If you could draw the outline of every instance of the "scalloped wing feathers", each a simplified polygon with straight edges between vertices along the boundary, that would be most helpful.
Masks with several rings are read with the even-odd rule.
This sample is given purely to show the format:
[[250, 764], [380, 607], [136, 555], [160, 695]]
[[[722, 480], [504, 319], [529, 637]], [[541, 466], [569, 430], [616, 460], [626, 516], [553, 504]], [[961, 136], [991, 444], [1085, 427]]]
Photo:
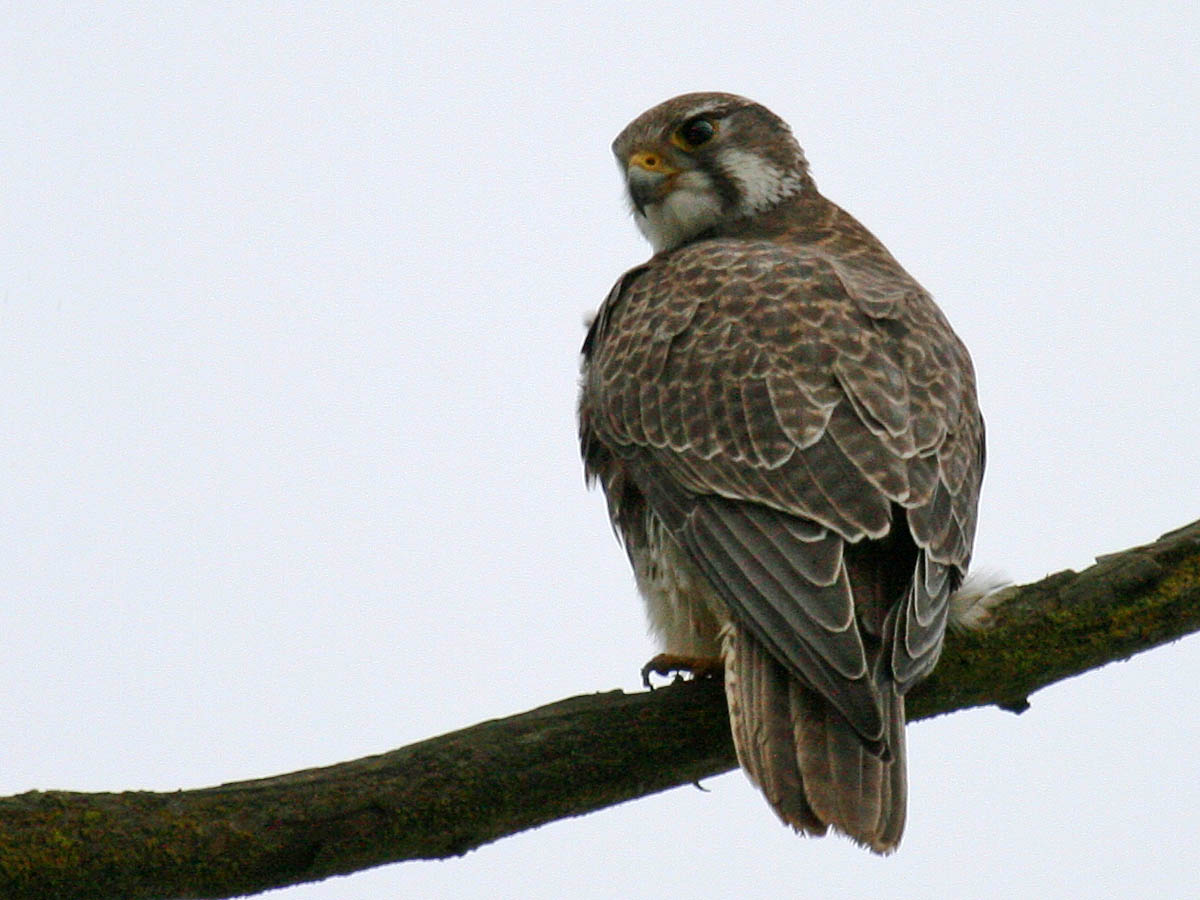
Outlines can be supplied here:
[[970, 556], [983, 463], [983, 431], [968, 354], [930, 298], [859, 224], [817, 195], [830, 226], [758, 239], [751, 235], [697, 241], [660, 255], [623, 276], [601, 308], [586, 340], [580, 425], [587, 470], [604, 484], [614, 523], [635, 560], [655, 556], [652, 535], [665, 533], [713, 591], [703, 602], [718, 606], [734, 735], [742, 765], [785, 821], [812, 834], [832, 825], [879, 852], [895, 848], [904, 821], [903, 693], [932, 669], [940, 652], [951, 594], [964, 577]]

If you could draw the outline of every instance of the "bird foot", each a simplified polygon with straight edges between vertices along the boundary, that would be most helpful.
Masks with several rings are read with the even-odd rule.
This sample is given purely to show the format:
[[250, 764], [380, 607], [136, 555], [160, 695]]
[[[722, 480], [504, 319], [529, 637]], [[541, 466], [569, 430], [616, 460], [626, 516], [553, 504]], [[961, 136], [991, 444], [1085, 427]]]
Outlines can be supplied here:
[[702, 657], [663, 653], [655, 656], [642, 667], [641, 673], [644, 686], [653, 690], [650, 674], [665, 676], [676, 674], [676, 680], [679, 680], [679, 673], [690, 673], [693, 680], [722, 677], [724, 670], [724, 661], [719, 657]]

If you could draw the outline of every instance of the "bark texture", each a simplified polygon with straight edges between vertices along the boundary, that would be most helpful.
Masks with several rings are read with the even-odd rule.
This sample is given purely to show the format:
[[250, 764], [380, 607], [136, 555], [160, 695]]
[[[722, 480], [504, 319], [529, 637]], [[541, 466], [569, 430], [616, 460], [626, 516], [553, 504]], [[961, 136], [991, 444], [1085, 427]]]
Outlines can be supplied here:
[[[0, 800], [0, 896], [10, 900], [224, 898], [344, 874], [389, 862], [457, 856], [490, 841], [564, 817], [582, 814], [729, 770], [736, 766], [721, 685], [707, 680], [632, 695], [618, 691], [575, 697], [502, 720], [494, 720], [380, 755], [322, 768], [204, 789], [170, 793], [105, 793], [31, 792]], [[909, 721], [989, 703], [1020, 712], [1040, 687], [1200, 630], [1200, 521], [1147, 545], [1104, 557], [1083, 572], [1065, 571], [1005, 592], [985, 631], [949, 635], [939, 668], [909, 696]]]

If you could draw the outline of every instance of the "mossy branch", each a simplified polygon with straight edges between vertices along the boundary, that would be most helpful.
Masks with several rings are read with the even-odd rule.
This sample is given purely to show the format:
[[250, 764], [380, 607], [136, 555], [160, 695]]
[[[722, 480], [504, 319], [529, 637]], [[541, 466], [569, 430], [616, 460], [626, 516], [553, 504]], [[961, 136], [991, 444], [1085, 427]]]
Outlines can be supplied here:
[[[402, 860], [449, 857], [520, 831], [718, 774], [735, 766], [722, 689], [717, 683], [701, 681], [630, 695], [618, 691], [578, 697], [357, 761], [268, 778], [176, 793], [104, 793], [32, 792], [0, 800], [0, 896], [10, 900], [220, 898], [267, 890]], [[1200, 525], [1199, 521], [1146, 545], [1102, 558], [1083, 572], [1066, 571], [1006, 592], [986, 631], [950, 635], [936, 674], [910, 695], [910, 720], [986, 704], [1021, 710], [1031, 691], [1200, 629]]]

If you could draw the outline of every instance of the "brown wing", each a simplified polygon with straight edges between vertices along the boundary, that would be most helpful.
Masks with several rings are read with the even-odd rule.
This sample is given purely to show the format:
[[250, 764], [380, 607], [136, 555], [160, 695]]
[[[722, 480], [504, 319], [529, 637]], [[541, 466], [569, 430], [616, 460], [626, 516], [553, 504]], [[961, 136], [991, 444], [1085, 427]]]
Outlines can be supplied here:
[[[581, 429], [592, 475], [618, 459], [651, 506], [713, 583], [738, 618], [786, 665], [818, 690], [869, 740], [881, 740], [885, 726], [867, 665], [880, 655], [864, 649], [863, 636], [890, 649], [890, 674], [901, 691], [930, 670], [940, 650], [949, 597], [968, 564], [982, 464], [982, 432], [969, 357], [936, 307], [914, 282], [874, 282], [813, 250], [765, 242], [711, 240], [682, 248], [626, 275], [604, 303], [586, 343]], [[865, 597], [852, 582], [865, 582], [886, 549], [912, 567], [891, 596]]]

